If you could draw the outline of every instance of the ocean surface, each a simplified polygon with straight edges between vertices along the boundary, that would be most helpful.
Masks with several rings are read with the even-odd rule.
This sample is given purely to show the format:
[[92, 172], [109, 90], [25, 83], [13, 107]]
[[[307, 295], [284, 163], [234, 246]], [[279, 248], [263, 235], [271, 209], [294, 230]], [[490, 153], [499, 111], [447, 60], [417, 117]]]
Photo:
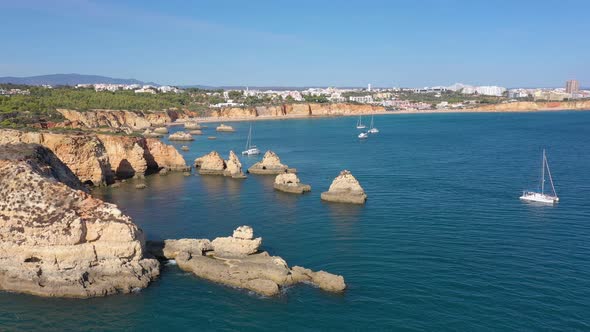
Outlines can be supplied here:
[[[251, 175], [245, 180], [206, 176], [174, 174], [146, 177], [147, 189], [137, 191], [132, 180], [116, 189], [96, 189], [93, 194], [117, 205], [145, 230], [148, 239], [188, 238], [212, 238], [229, 235], [238, 225], [252, 225], [257, 236], [263, 237], [263, 249], [282, 257], [290, 264], [343, 275], [349, 287], [344, 294], [330, 294], [307, 285], [292, 286], [277, 298], [266, 298], [244, 291], [201, 280], [170, 265], [163, 266], [161, 277], [139, 293], [84, 300], [50, 299], [0, 292], [0, 330], [169, 330], [326, 330], [491, 331], [590, 330], [590, 112], [550, 112], [542, 113], [476, 114], [417, 114], [376, 116], [375, 123], [381, 132], [364, 141], [358, 140], [354, 117], [253, 122], [254, 142], [262, 150], [274, 150], [286, 165], [297, 168], [301, 182], [311, 184], [313, 192], [300, 196], [273, 191], [273, 177]], [[239, 153], [244, 149], [249, 123], [231, 123], [238, 131], [228, 134], [214, 133], [214, 123], [183, 152], [188, 163], [214, 149], [226, 158], [230, 148]], [[354, 206], [321, 202], [320, 195], [343, 168], [351, 171], [369, 195], [365, 206]], [[518, 200], [523, 189], [537, 189], [542, 149], [546, 148], [560, 203], [554, 206], [527, 204]], [[261, 159], [240, 157], [246, 167]], [[218, 136], [216, 141], [206, 140], [209, 135]], [[171, 143], [179, 148], [185, 143]]]

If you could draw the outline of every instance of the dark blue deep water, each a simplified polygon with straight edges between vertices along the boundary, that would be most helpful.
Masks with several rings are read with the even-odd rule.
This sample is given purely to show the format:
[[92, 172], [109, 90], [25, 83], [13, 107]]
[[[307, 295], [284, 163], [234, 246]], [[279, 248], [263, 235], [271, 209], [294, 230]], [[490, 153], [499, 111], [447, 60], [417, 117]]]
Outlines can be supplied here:
[[[147, 177], [147, 190], [135, 190], [133, 180], [116, 189], [95, 190], [95, 195], [117, 204], [145, 230], [148, 239], [228, 236], [237, 225], [250, 224], [264, 241], [264, 249], [287, 260], [290, 265], [300, 265], [316, 270], [324, 269], [344, 276], [349, 287], [343, 295], [330, 294], [305, 285], [290, 288], [279, 298], [263, 298], [243, 291], [203, 281], [172, 266], [164, 266], [161, 277], [141, 293], [85, 300], [46, 299], [0, 292], [0, 330], [360, 330], [375, 329], [384, 330], [489, 331], [590, 330], [590, 112], [557, 112], [549, 113], [400, 115], [375, 117], [380, 133], [362, 142], [356, 138], [355, 118], [314, 119], [254, 122], [254, 141], [262, 150], [273, 149], [287, 165], [297, 168], [302, 182], [312, 184], [312, 192], [299, 197], [272, 191], [273, 177], [250, 176], [245, 180], [175, 174]], [[213, 124], [183, 152], [187, 161], [215, 149], [227, 157], [228, 150], [243, 151], [249, 123], [234, 123], [236, 134], [213, 134]], [[320, 195], [343, 168], [351, 170], [370, 196], [365, 207], [321, 203]], [[542, 148], [546, 148], [560, 203], [554, 207], [525, 204], [518, 199], [522, 189], [534, 189], [539, 175]], [[248, 167], [259, 158], [241, 158]], [[218, 136], [216, 142], [205, 139], [211, 134]]]

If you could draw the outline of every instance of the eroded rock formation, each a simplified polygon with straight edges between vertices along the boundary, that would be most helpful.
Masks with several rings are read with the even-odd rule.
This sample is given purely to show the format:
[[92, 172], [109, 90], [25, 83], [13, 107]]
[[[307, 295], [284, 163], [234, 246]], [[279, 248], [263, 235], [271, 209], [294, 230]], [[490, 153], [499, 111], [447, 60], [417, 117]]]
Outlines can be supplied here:
[[83, 185], [66, 165], [59, 160], [51, 150], [36, 144], [0, 145], [0, 289], [43, 296], [60, 297], [86, 297], [103, 296], [116, 293], [127, 293], [144, 287], [159, 274], [159, 264], [155, 259], [145, 258], [143, 232], [114, 205], [93, 198], [86, 192]]
[[236, 154], [232, 151], [230, 151], [228, 160], [224, 160], [218, 152], [213, 151], [208, 154], [195, 159], [194, 166], [199, 169], [199, 174], [206, 175], [219, 175], [228, 176], [234, 178], [244, 178], [246, 177], [243, 172], [241, 163]]
[[275, 175], [283, 173], [294, 173], [297, 171], [295, 169], [291, 169], [286, 165], [282, 164], [279, 157], [274, 152], [269, 150], [264, 154], [262, 161], [258, 162], [251, 166], [248, 170], [249, 173], [265, 175]]
[[311, 186], [307, 184], [301, 184], [299, 179], [296, 174], [290, 173], [283, 173], [276, 176], [273, 187], [277, 190], [290, 193], [300, 194], [311, 191]]
[[242, 226], [235, 230], [233, 236], [218, 238], [212, 241], [205, 239], [193, 239], [167, 240], [162, 243], [149, 243], [148, 248], [155, 255], [163, 259], [173, 259], [182, 270], [191, 272], [199, 277], [233, 287], [247, 289], [263, 295], [270, 296], [278, 295], [282, 287], [304, 282], [313, 284], [324, 290], [332, 292], [342, 292], [346, 287], [343, 277], [323, 271], [316, 272], [296, 266], [291, 269], [281, 257], [272, 256], [265, 252], [258, 251], [262, 238], [254, 238], [252, 227]]
[[40, 144], [52, 150], [73, 172], [81, 181], [97, 186], [113, 183], [116, 178], [140, 177], [147, 173], [156, 172], [162, 168], [178, 171], [184, 171], [189, 169], [181, 154], [172, 146], [164, 144], [159, 139], [116, 135], [95, 134], [59, 134], [47, 132], [26, 132], [15, 130], [0, 130], [0, 144], [14, 143], [31, 143]]
[[360, 184], [348, 170], [344, 170], [334, 179], [328, 191], [321, 194], [321, 199], [327, 201], [343, 203], [364, 204], [367, 198], [367, 196]]
[[337, 116], [350, 115], [378, 113], [386, 111], [384, 107], [364, 104], [332, 103], [321, 104], [319, 103], [299, 103], [295, 104], [285, 104], [277, 106], [261, 106], [246, 108], [229, 107], [212, 111], [211, 115], [214, 117], [225, 118], [243, 118], [266, 117], [313, 116]]
[[123, 110], [98, 110], [83, 111], [63, 109], [56, 110], [67, 119], [66, 126], [78, 127], [93, 128], [105, 127], [114, 128], [128, 127], [134, 130], [142, 130], [152, 126], [160, 126], [170, 122], [173, 122], [180, 117], [177, 111], [171, 110], [166, 111], [142, 112], [138, 111], [134, 112]]
[[221, 132], [235, 132], [235, 129], [229, 125], [221, 124], [216, 128], [216, 131]]

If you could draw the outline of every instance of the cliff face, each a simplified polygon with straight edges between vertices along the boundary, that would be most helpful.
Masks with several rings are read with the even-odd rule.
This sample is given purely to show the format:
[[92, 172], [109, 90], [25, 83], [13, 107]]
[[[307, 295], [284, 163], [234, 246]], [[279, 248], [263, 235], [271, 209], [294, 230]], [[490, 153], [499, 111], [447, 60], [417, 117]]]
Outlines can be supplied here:
[[212, 112], [212, 117], [231, 118], [243, 118], [263, 116], [268, 117], [293, 116], [331, 116], [344, 115], [367, 114], [381, 112], [386, 112], [382, 106], [377, 106], [362, 104], [347, 104], [343, 103], [333, 104], [304, 103], [302, 104], [286, 104], [278, 106], [262, 106], [246, 108], [239, 108], [235, 107], [218, 109]]
[[115, 128], [128, 127], [134, 130], [141, 130], [153, 126], [162, 125], [166, 123], [172, 122], [179, 118], [178, 112], [171, 110], [167, 111], [149, 112], [132, 112], [124, 110], [94, 110], [82, 112], [82, 111], [63, 109], [56, 110], [67, 119], [65, 126], [69, 126], [77, 128], [93, 128], [106, 127]]
[[34, 144], [0, 145], [0, 289], [43, 296], [68, 297], [88, 297], [130, 292], [135, 289], [144, 287], [160, 273], [157, 260], [144, 258], [144, 239], [142, 231], [114, 205], [93, 198], [85, 192], [82, 184], [66, 166], [47, 148]]
[[15, 130], [0, 130], [0, 144], [32, 143], [42, 145], [53, 151], [63, 163], [67, 165], [78, 178], [83, 182], [87, 182], [96, 185], [101, 185], [110, 183], [114, 180], [105, 146], [96, 136], [86, 135], [67, 135], [42, 132], [23, 132]]
[[17, 143], [33, 143], [40, 144], [52, 150], [73, 172], [80, 180], [98, 186], [113, 183], [116, 177], [122, 179], [137, 176], [142, 176], [150, 172], [155, 172], [162, 168], [173, 170], [184, 170], [188, 168], [181, 154], [172, 146], [167, 145], [156, 139], [150, 138], [106, 135], [76, 134], [59, 134], [44, 132], [23, 132], [15, 130], [0, 130], [0, 144]]
[[565, 102], [518, 102], [499, 104], [488, 105], [477, 107], [476, 110], [481, 111], [501, 112], [508, 111], [527, 111], [550, 110], [590, 110], [590, 101], [567, 101]]

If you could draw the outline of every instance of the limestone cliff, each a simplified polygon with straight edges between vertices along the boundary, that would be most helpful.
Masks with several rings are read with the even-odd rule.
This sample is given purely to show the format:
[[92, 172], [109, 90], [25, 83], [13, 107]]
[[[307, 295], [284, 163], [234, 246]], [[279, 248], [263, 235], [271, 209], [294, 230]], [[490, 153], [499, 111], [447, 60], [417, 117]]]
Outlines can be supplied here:
[[46, 132], [26, 132], [15, 130], [0, 130], [0, 144], [15, 143], [33, 143], [40, 144], [52, 150], [73, 172], [81, 181], [98, 186], [114, 183], [115, 178], [139, 177], [151, 172], [155, 172], [163, 168], [176, 171], [183, 171], [189, 168], [181, 155], [174, 147], [163, 143], [159, 139], [113, 135], [73, 134], [61, 134]]
[[495, 104], [479, 106], [473, 110], [479, 111], [499, 112], [516, 111], [530, 111], [553, 110], [590, 110], [590, 101], [586, 100], [587, 101], [577, 101], [555, 102], [518, 102]]
[[142, 231], [114, 205], [93, 198], [84, 191], [84, 186], [64, 164], [48, 149], [36, 144], [0, 145], [0, 289], [43, 296], [60, 297], [84, 297], [103, 296], [116, 293], [127, 293], [147, 286], [149, 282], [159, 274], [159, 265], [156, 260], [144, 257], [144, 237]]
[[385, 110], [382, 106], [378, 106], [363, 104], [356, 104], [338, 103], [334, 104], [304, 103], [299, 104], [286, 104], [275, 106], [261, 106], [246, 108], [239, 108], [235, 107], [227, 108], [223, 108], [212, 111], [211, 116], [223, 118], [242, 118], [265, 117], [298, 116], [335, 116], [344, 115], [367, 114], [385, 112]]
[[96, 136], [79, 134], [69, 134], [69, 135], [46, 132], [27, 132], [5, 129], [0, 131], [0, 144], [33, 143], [42, 145], [53, 151], [63, 163], [67, 165], [78, 178], [83, 182], [89, 183], [93, 185], [104, 185], [112, 182], [114, 177], [111, 168], [108, 155], [104, 145]]
[[166, 111], [142, 112], [133, 112], [125, 110], [97, 110], [83, 111], [64, 109], [56, 109], [60, 114], [66, 118], [66, 127], [68, 123], [72, 126], [78, 128], [82, 127], [89, 128], [96, 128], [103, 127], [116, 128], [127, 127], [136, 130], [141, 130], [152, 126], [156, 126], [175, 121], [179, 116], [177, 111], [170, 110]]

